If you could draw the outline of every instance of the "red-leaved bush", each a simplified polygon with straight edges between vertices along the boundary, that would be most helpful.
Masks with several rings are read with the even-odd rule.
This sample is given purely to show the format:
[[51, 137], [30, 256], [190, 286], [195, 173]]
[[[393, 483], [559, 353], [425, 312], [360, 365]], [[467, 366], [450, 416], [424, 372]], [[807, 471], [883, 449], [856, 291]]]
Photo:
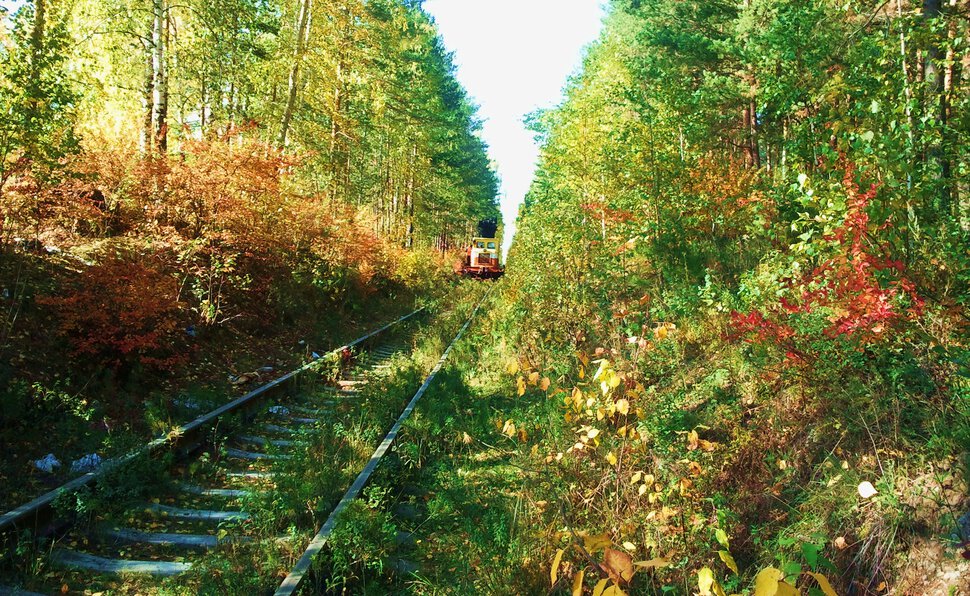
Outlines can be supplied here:
[[156, 269], [147, 256], [138, 258], [113, 257], [102, 263], [88, 268], [64, 296], [39, 298], [39, 302], [52, 308], [59, 318], [59, 329], [71, 342], [74, 355], [100, 367], [108, 367], [124, 375], [138, 365], [157, 370], [169, 370], [185, 359], [180, 340], [184, 326], [180, 320], [180, 305], [177, 300], [178, 284], [174, 278]]
[[[733, 335], [761, 343], [772, 343], [785, 350], [790, 357], [798, 357], [801, 352], [797, 348], [798, 332], [790, 319], [798, 313], [809, 314], [825, 308], [829, 324], [822, 333], [828, 338], [847, 337], [864, 344], [876, 341], [902, 319], [920, 314], [925, 303], [916, 293], [914, 284], [903, 276], [903, 263], [887, 258], [888, 248], [872, 235], [868, 208], [879, 190], [875, 184], [863, 193], [855, 179], [855, 168], [848, 163], [842, 186], [847, 195], [847, 210], [843, 221], [832, 235], [822, 240], [829, 246], [828, 257], [818, 266], [801, 278], [789, 281], [789, 288], [796, 299], [780, 298], [778, 303], [767, 308], [746, 313], [732, 312]], [[880, 281], [878, 272], [890, 272], [894, 279], [885, 283]]]

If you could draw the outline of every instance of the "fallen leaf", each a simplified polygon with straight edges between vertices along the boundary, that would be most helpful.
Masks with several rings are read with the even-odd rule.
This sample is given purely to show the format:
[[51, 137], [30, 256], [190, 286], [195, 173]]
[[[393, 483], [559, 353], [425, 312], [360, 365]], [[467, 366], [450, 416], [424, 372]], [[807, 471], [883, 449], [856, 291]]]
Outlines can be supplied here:
[[605, 552], [604, 560], [602, 565], [603, 569], [607, 572], [616, 584], [627, 583], [631, 581], [636, 572], [632, 558], [626, 553], [608, 547]]
[[835, 539], [834, 544], [838, 550], [844, 550], [848, 546], [845, 538], [840, 536]]
[[586, 536], [583, 538], [585, 550], [592, 554], [603, 550], [607, 548], [612, 544], [608, 534], [599, 534], [601, 535], [590, 536]]
[[503, 428], [501, 433], [511, 438], [517, 436], [517, 430], [513, 421], [508, 419], [503, 427]]
[[658, 568], [662, 568], [670, 565], [670, 561], [662, 558], [656, 558], [646, 561], [639, 561], [634, 563], [634, 566], [645, 569]]
[[582, 596], [583, 592], [583, 585], [585, 573], [585, 570], [580, 570], [574, 577], [572, 587], [572, 596]]
[[595, 596], [601, 596], [606, 588], [609, 581], [608, 579], [601, 579], [594, 588], [592, 595]]
[[554, 558], [550, 572], [551, 585], [556, 585], [558, 574], [559, 568], [565, 551], [562, 549], [558, 549]]
[[823, 593], [827, 596], [837, 596], [837, 594], [826, 577], [824, 575], [817, 573], [809, 572], [808, 574], [818, 583], [819, 587]]
[[551, 381], [548, 377], [544, 377], [541, 382], [540, 387], [543, 391], [547, 391], [551, 385]]

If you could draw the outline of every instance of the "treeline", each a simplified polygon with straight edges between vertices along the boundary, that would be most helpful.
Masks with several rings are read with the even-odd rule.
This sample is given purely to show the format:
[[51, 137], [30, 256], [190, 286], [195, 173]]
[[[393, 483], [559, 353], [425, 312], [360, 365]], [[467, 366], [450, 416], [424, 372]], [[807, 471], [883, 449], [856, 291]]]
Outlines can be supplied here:
[[[316, 306], [346, 306], [377, 291], [434, 286], [432, 260], [414, 255], [456, 246], [470, 236], [479, 221], [498, 217], [496, 175], [488, 159], [475, 108], [455, 78], [455, 67], [431, 20], [418, 3], [401, 0], [231, 0], [174, 2], [170, 0], [33, 0], [0, 19], [0, 173], [4, 286], [10, 315], [0, 337], [0, 347], [9, 346], [18, 312], [25, 308], [53, 313], [78, 355], [130, 366], [170, 362], [186, 325], [217, 326], [227, 322], [250, 328], [307, 318]], [[34, 284], [20, 256], [33, 252], [55, 254], [65, 265], [53, 279]]]
[[405, 244], [436, 239], [442, 242], [465, 235], [469, 222], [495, 215], [496, 180], [479, 136], [475, 109], [454, 77], [454, 66], [428, 16], [413, 2], [221, 0], [217, 2], [38, 0], [26, 4], [12, 17], [12, 30], [3, 34], [0, 108], [5, 116], [0, 133], [0, 190], [11, 193], [10, 180], [50, 181], [70, 174], [65, 158], [104, 143], [151, 157], [185, 153], [184, 142], [218, 140], [229, 144], [262, 143], [261, 154], [303, 155], [301, 167], [289, 172], [297, 188], [331, 202], [366, 207], [373, 215], [376, 232]]
[[[509, 258], [507, 330], [516, 340], [519, 395], [540, 375], [561, 379], [561, 425], [548, 430], [538, 456], [557, 471], [553, 479], [537, 480], [529, 490], [551, 501], [564, 494], [573, 532], [607, 533], [615, 549], [606, 563], [622, 576], [621, 544], [626, 540], [657, 574], [613, 579], [621, 588], [648, 593], [662, 586], [699, 587], [701, 593], [740, 592], [764, 568], [773, 594], [780, 579], [805, 590], [823, 587], [804, 572], [822, 572], [848, 593], [943, 592], [946, 587], [894, 563], [918, 545], [921, 523], [946, 536], [958, 525], [949, 510], [961, 472], [949, 471], [919, 489], [931, 470], [953, 470], [969, 438], [967, 300], [970, 295], [970, 210], [967, 66], [968, 4], [962, 1], [732, 1], [614, 0], [602, 37], [590, 50], [559, 108], [534, 114], [530, 121], [544, 143], [539, 172], [527, 199]], [[940, 504], [897, 508], [896, 502], [915, 503], [922, 489], [938, 491]], [[588, 565], [580, 549], [559, 540], [574, 571]]]

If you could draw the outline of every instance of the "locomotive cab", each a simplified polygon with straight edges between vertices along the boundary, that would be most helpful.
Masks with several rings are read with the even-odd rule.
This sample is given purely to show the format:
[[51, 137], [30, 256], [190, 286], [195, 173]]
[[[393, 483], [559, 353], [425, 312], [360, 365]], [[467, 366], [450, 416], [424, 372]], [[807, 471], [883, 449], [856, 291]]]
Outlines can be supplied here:
[[500, 264], [498, 242], [496, 238], [489, 238], [477, 237], [472, 239], [471, 245], [467, 248], [461, 268], [460, 274], [467, 277], [490, 278], [500, 277], [504, 272]]

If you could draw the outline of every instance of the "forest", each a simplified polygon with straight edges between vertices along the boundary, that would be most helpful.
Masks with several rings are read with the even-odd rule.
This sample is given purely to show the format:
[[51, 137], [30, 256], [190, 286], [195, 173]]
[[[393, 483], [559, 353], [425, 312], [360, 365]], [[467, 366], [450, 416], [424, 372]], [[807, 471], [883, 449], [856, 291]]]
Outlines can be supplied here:
[[487, 157], [476, 109], [454, 77], [454, 66], [427, 14], [409, 2], [134, 1], [39, 0], [21, 4], [0, 23], [0, 206], [0, 386], [4, 443], [55, 418], [56, 434], [74, 435], [88, 427], [146, 427], [143, 395], [157, 389], [160, 403], [199, 380], [241, 374], [278, 357], [294, 357], [297, 340], [367, 319], [372, 311], [430, 293], [444, 264], [439, 252], [466, 241], [478, 221], [497, 218], [497, 176]]
[[[88, 453], [117, 454], [168, 428], [185, 400], [223, 395], [242, 374], [268, 362], [282, 370], [416, 305], [433, 305], [431, 323], [413, 339], [414, 353], [359, 412], [333, 427], [334, 452], [360, 458], [400, 394], [414, 389], [476, 303], [484, 305], [365, 493], [345, 515], [319, 565], [316, 593], [511, 594], [970, 595], [970, 91], [970, 2], [960, 0], [609, 0], [603, 30], [555, 105], [525, 118], [542, 150], [500, 281], [458, 281], [451, 266], [483, 220], [501, 223], [498, 174], [488, 155], [477, 107], [457, 80], [455, 61], [419, 0], [33, 0], [8, 13], [0, 39], [0, 442], [8, 456], [0, 466], [4, 510], [69, 477], [23, 471], [54, 448], [65, 462]], [[50, 567], [42, 550], [27, 564], [0, 557], [0, 575], [28, 588], [79, 593], [265, 593], [299, 555], [275, 539], [320, 512], [300, 512], [354, 477], [344, 468], [334, 476], [299, 478], [293, 495], [249, 507], [261, 512], [254, 545], [219, 548], [181, 582], [86, 578]], [[103, 498], [72, 505], [82, 519], [97, 519]]]
[[525, 408], [501, 423], [510, 440], [539, 441], [521, 466], [550, 470], [521, 480], [545, 520], [545, 548], [528, 551], [551, 566], [552, 585], [581, 594], [584, 584], [634, 593], [767, 594], [959, 594], [968, 590], [967, 449], [970, 443], [967, 323], [970, 271], [970, 187], [968, 183], [968, 2], [729, 0], [615, 0], [600, 40], [590, 48], [560, 107], [532, 114], [529, 122], [543, 146], [540, 168], [520, 215], [495, 330], [506, 343], [508, 391], [553, 402]]

